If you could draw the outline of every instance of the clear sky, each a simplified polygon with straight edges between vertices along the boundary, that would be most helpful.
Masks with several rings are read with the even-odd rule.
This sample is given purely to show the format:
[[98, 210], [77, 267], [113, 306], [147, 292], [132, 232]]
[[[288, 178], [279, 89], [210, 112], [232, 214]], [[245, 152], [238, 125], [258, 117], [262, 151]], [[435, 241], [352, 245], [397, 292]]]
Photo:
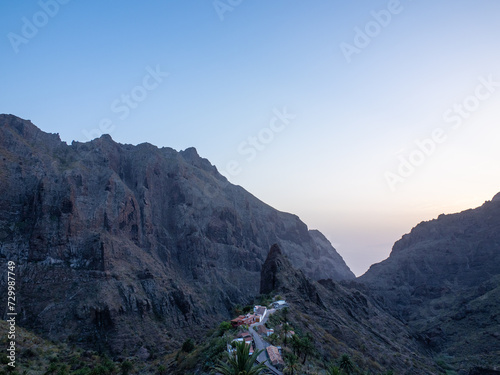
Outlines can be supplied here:
[[119, 142], [135, 144], [146, 142], [179, 150], [193, 146], [235, 184], [239, 184], [276, 209], [297, 214], [309, 227], [319, 229], [328, 237], [355, 273], [361, 275], [371, 264], [387, 258], [394, 242], [419, 222], [480, 205], [500, 190], [500, 3], [496, 0], [391, 1], [289, 0], [144, 1], [10, 0], [0, 2], [0, 113], [10, 113], [31, 120], [44, 131], [58, 133], [65, 142], [85, 141], [106, 132]]

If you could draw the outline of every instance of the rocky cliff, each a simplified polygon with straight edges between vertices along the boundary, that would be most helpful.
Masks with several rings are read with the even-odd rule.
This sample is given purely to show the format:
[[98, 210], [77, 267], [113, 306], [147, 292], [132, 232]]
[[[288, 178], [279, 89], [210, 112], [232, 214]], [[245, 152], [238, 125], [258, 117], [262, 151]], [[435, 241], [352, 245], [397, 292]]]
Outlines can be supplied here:
[[371, 267], [358, 281], [363, 283], [371, 294], [378, 297], [391, 312], [408, 324], [413, 333], [420, 335], [422, 341], [434, 350], [436, 356], [442, 356], [459, 369], [468, 369], [473, 372], [475, 366], [479, 366], [477, 371], [500, 370], [500, 193], [478, 208], [451, 215], [440, 215], [437, 219], [421, 223], [396, 242], [388, 259]]
[[[89, 345], [99, 345], [114, 352], [133, 353], [139, 350], [153, 352], [175, 348], [187, 336], [197, 337], [215, 322], [229, 318], [234, 304], [247, 302], [258, 293], [261, 267], [272, 243], [284, 244], [292, 264], [313, 278], [355, 278], [336, 251], [316, 232], [311, 232], [297, 216], [278, 211], [266, 205], [240, 187], [232, 185], [205, 159], [201, 158], [193, 148], [182, 151], [142, 144], [136, 146], [119, 144], [106, 135], [87, 143], [74, 142], [69, 146], [56, 135], [44, 133], [30, 122], [11, 115], [0, 115], [0, 259], [2, 264], [11, 260], [17, 262], [19, 324], [51, 338]], [[7, 283], [3, 272], [0, 284]], [[0, 301], [5, 306], [5, 294]]]

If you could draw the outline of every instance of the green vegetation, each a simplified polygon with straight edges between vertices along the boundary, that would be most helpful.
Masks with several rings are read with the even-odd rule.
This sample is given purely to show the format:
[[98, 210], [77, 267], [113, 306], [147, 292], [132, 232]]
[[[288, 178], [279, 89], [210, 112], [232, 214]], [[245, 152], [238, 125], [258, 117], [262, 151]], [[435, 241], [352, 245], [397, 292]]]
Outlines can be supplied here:
[[242, 306], [238, 304], [237, 304], [233, 307], [234, 313], [237, 317], [238, 316], [242, 314], [243, 310], [242, 311]]
[[159, 365], [157, 370], [157, 374], [160, 375], [165, 375], [167, 374], [167, 370], [166, 366], [162, 364], [163, 365]]
[[[101, 353], [80, 349], [64, 344], [54, 344], [40, 338], [18, 326], [18, 353], [15, 370], [5, 366], [8, 360], [5, 353], [0, 353], [1, 375], [134, 375], [138, 374], [153, 375], [180, 375], [207, 374], [216, 370], [223, 374], [258, 374], [263, 373], [264, 366], [249, 366], [253, 361], [248, 354], [248, 346], [243, 344], [247, 354], [236, 356], [227, 354], [227, 346], [239, 332], [245, 331], [245, 327], [232, 328], [230, 321], [223, 321], [206, 334], [205, 338], [196, 340], [189, 338], [182, 343], [177, 351], [164, 355], [153, 354], [149, 360], [144, 361], [132, 356], [112, 360]], [[340, 356], [343, 349], [335, 338], [314, 325], [302, 315], [292, 308], [279, 310], [270, 315], [266, 324], [276, 332], [264, 339], [273, 345], [282, 347], [285, 366], [282, 372], [287, 375], [307, 375], [311, 374], [344, 375], [365, 374], [367, 369], [372, 370], [371, 374], [391, 375], [391, 372], [366, 357], [367, 354], [352, 351]], [[454, 368], [447, 363], [453, 363], [449, 357], [440, 357], [435, 360], [444, 373], [451, 375], [455, 374]], [[326, 351], [322, 348], [325, 338], [334, 345], [331, 351]], [[272, 300], [270, 296], [261, 296], [259, 302], [263, 305]], [[328, 366], [327, 359], [331, 357], [338, 359]], [[0, 322], [0, 329], [6, 330], [6, 322]], [[7, 340], [1, 337], [0, 344], [5, 345]], [[259, 354], [254, 353], [253, 360]]]
[[254, 303], [254, 305], [268, 306], [272, 305], [271, 304], [276, 298], [273, 299], [272, 295], [270, 294], [262, 294], [255, 298]]
[[232, 328], [228, 322], [222, 322], [217, 329], [212, 330], [204, 341], [196, 345], [192, 351], [188, 353], [181, 350], [172, 358], [172, 355], [168, 356], [165, 360], [171, 359], [173, 365], [169, 370], [168, 374], [187, 374], [194, 373], [197, 368], [207, 372], [211, 370], [219, 361], [223, 359], [227, 352], [227, 345], [241, 328], [237, 329]]
[[[46, 375], [119, 375], [119, 364], [113, 361], [104, 355], [94, 352], [70, 347], [65, 344], [55, 344], [41, 338], [26, 330], [21, 327], [17, 327], [16, 335], [17, 353], [15, 370], [10, 366], [1, 366], [0, 375], [13, 374]], [[7, 322], [0, 320], [0, 330], [7, 331]], [[4, 365], [6, 364], [7, 357], [3, 352], [0, 356], [0, 361]], [[0, 345], [6, 345], [6, 336], [0, 340]]]
[[224, 321], [220, 323], [219, 328], [219, 335], [221, 336], [228, 331], [232, 329], [232, 327], [231, 323], [227, 321]]
[[[39, 337], [21, 327], [17, 327], [16, 341], [17, 345], [16, 368], [6, 366], [8, 359], [5, 353], [0, 353], [0, 375], [125, 375], [161, 375], [174, 374], [175, 366], [175, 353], [159, 357], [155, 356], [146, 362], [136, 357], [132, 356], [113, 360], [101, 353], [74, 347], [63, 343], [55, 344]], [[218, 336], [221, 343], [218, 347], [210, 341], [211, 351], [207, 355], [213, 356], [216, 350], [224, 352], [226, 339]], [[0, 321], [0, 329], [6, 331], [8, 327], [6, 321]], [[193, 368], [201, 362], [197, 360], [204, 357], [195, 357], [196, 361], [189, 364]], [[0, 345], [6, 345], [6, 336], [0, 338]], [[191, 356], [197, 350], [197, 346], [192, 353], [188, 354], [181, 351], [182, 356]], [[191, 374], [191, 372], [182, 370], [176, 374]], [[204, 343], [199, 346], [205, 348]]]
[[285, 366], [284, 370], [284, 374], [291, 375], [300, 374], [300, 371], [302, 367], [297, 356], [294, 354], [289, 352], [285, 354], [284, 358]]
[[341, 375], [340, 369], [336, 366], [332, 365], [327, 370], [327, 375]]
[[343, 354], [339, 361], [339, 369], [344, 373], [347, 375], [350, 375], [354, 373], [355, 369], [355, 367], [348, 354]]
[[455, 369], [446, 362], [448, 358], [442, 356], [437, 359], [436, 363], [446, 374], [447, 375], [451, 375], [456, 374]]
[[184, 342], [181, 349], [183, 352], [190, 353], [195, 349], [195, 345], [193, 340], [190, 338], [185, 341]]
[[263, 374], [267, 367], [262, 363], [255, 366], [255, 362], [258, 356], [263, 351], [255, 351], [250, 357], [249, 353], [250, 347], [244, 342], [240, 342], [236, 344], [236, 352], [231, 355], [228, 355], [227, 361], [219, 361], [219, 364], [213, 368], [213, 373], [219, 373], [223, 375], [256, 375]]
[[243, 307], [243, 314], [247, 314], [251, 312], [253, 312], [253, 306], [251, 305], [245, 305], [247, 306]]
[[133, 363], [127, 360], [126, 359], [123, 363], [122, 361], [121, 367], [122, 375], [128, 375], [132, 370], [134, 367]]

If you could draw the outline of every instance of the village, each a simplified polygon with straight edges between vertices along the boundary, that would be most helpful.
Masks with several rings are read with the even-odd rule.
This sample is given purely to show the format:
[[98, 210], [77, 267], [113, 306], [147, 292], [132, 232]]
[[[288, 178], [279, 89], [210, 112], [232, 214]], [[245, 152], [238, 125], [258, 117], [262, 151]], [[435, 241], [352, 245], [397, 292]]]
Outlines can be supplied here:
[[[239, 331], [231, 342], [227, 343], [227, 350], [230, 355], [236, 352], [235, 344], [239, 342], [245, 342], [249, 347], [249, 355], [252, 356], [257, 349], [262, 351], [257, 358], [257, 362], [261, 363], [265, 362], [268, 368], [275, 374], [280, 375], [285, 365], [283, 358], [283, 352], [281, 347], [272, 345], [269, 341], [269, 338], [275, 335], [274, 329], [266, 327], [266, 323], [269, 317], [278, 310], [290, 308], [285, 300], [279, 300], [272, 303], [269, 309], [265, 306], [255, 305], [252, 312], [245, 315], [241, 315], [230, 321], [232, 327], [235, 328], [241, 327]], [[291, 329], [284, 334], [290, 339], [295, 333]]]

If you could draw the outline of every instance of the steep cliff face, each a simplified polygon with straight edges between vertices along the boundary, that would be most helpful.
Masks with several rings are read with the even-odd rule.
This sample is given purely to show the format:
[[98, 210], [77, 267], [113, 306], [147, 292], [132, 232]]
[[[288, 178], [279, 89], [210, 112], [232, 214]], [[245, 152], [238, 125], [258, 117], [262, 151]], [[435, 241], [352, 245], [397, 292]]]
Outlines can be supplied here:
[[[264, 204], [240, 187], [232, 185], [205, 159], [199, 157], [194, 148], [179, 152], [146, 144], [136, 146], [117, 144], [107, 135], [87, 143], [74, 142], [70, 145], [61, 142], [57, 135], [43, 133], [30, 122], [10, 115], [0, 115], [0, 258], [3, 263], [13, 259], [18, 265], [20, 324], [53, 338], [81, 342], [99, 342], [115, 351], [127, 350], [132, 353], [143, 346], [151, 350], [175, 347], [186, 337], [200, 335], [203, 327], [211, 327], [216, 320], [228, 318], [233, 304], [246, 302], [258, 292], [260, 271], [271, 243], [293, 244], [288, 254], [294, 265], [313, 278], [349, 278], [352, 274], [344, 262], [339, 263], [334, 249], [318, 245], [304, 223], [296, 216], [278, 211]], [[326, 258], [339, 272], [316, 263]]]
[[268, 294], [274, 291], [278, 291], [287, 294], [295, 291], [301, 297], [303, 301], [312, 301], [321, 305], [322, 304], [316, 288], [307, 278], [302, 271], [294, 269], [289, 260], [283, 254], [279, 246], [275, 243], [271, 248], [261, 271], [260, 294]]
[[[355, 276], [347, 266], [344, 260], [341, 256], [332, 246], [329, 240], [320, 232], [316, 230], [311, 230], [310, 234], [319, 251], [319, 260], [314, 262], [314, 266], [318, 271], [312, 273], [324, 276], [321, 278], [331, 278], [334, 280], [350, 280], [355, 278]], [[330, 270], [330, 276], [326, 276], [328, 273], [321, 269], [326, 269]]]
[[318, 354], [323, 357], [323, 362], [327, 363], [347, 352], [363, 370], [378, 373], [391, 370], [398, 374], [439, 374], [439, 369], [429, 357], [429, 353], [416, 335], [412, 335], [403, 323], [379, 307], [376, 302], [357, 288], [335, 282], [331, 279], [316, 281], [310, 279], [300, 270], [295, 269], [278, 245], [273, 245], [262, 268], [261, 275], [261, 293], [268, 293], [273, 291], [284, 297], [290, 306], [289, 313], [291, 324], [295, 328], [312, 335]]
[[498, 193], [494, 199], [475, 209], [451, 215], [440, 215], [438, 219], [419, 224], [394, 245], [391, 255], [388, 259], [371, 267], [367, 273], [357, 279], [369, 288], [369, 292], [380, 297], [391, 312], [408, 323], [413, 332], [418, 333], [423, 341], [436, 352], [451, 356], [460, 369], [474, 363], [500, 367], [500, 343], [500, 219], [500, 202]]

